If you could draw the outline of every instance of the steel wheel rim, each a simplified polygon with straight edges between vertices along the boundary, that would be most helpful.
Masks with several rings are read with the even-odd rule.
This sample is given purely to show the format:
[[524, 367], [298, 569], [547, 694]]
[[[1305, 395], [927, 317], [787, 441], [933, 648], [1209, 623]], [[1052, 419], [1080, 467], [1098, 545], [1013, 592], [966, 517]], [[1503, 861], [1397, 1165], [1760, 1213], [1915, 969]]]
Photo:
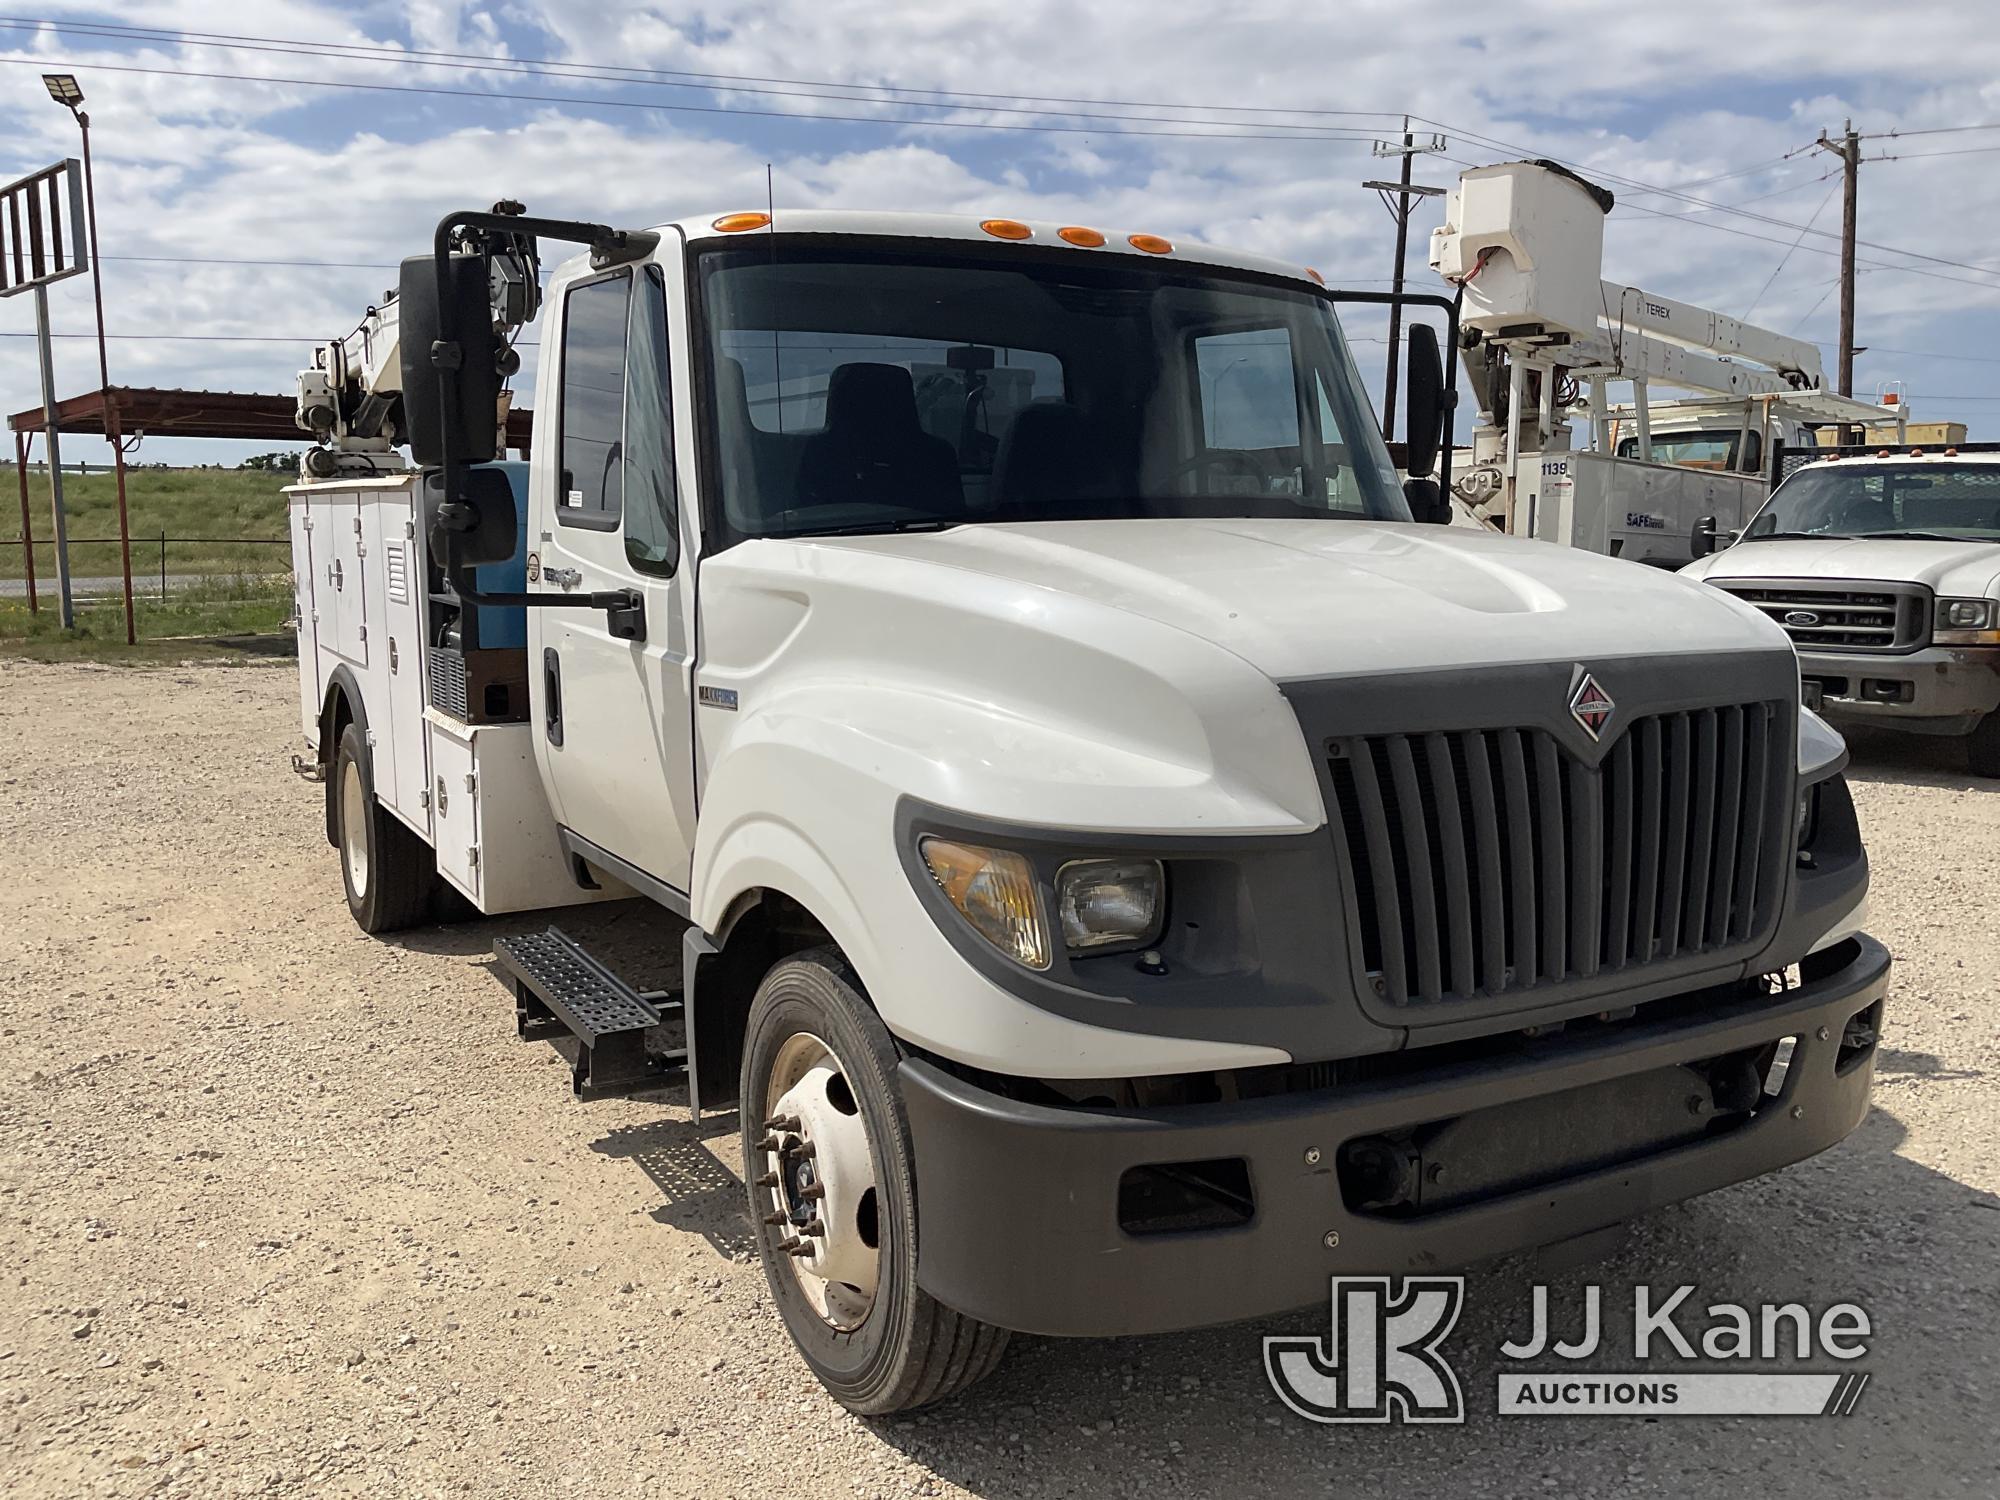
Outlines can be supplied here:
[[818, 1036], [802, 1032], [785, 1039], [774, 1056], [765, 1091], [766, 1112], [762, 1135], [754, 1149], [761, 1168], [753, 1192], [759, 1215], [775, 1241], [774, 1254], [785, 1263], [808, 1304], [829, 1327], [844, 1334], [858, 1329], [871, 1313], [879, 1281], [879, 1202], [874, 1155], [852, 1086], [836, 1053]]
[[357, 897], [366, 897], [369, 871], [366, 825], [366, 804], [357, 763], [350, 759], [344, 763], [339, 795], [343, 858], [350, 885]]

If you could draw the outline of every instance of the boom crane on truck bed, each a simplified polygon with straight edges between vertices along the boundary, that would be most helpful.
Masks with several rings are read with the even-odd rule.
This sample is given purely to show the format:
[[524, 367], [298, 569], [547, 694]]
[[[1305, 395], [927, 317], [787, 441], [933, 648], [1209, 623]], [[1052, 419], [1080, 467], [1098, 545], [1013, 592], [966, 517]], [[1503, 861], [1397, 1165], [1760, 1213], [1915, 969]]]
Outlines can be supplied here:
[[[1829, 391], [1815, 344], [1651, 291], [1602, 280], [1603, 224], [1614, 203], [1610, 192], [1551, 162], [1523, 161], [1466, 170], [1447, 200], [1446, 221], [1432, 234], [1430, 264], [1462, 294], [1461, 353], [1481, 410], [1472, 459], [1453, 482], [1454, 495], [1480, 520], [1500, 530], [1672, 567], [1689, 561], [1698, 524], [1736, 530], [1761, 505], [1768, 489], [1762, 462], [1777, 440], [1808, 442], [1816, 424], [1903, 424], [1906, 409], [1866, 403]], [[1655, 419], [1669, 415], [1675, 430], [1721, 435], [1722, 463], [1698, 467], [1659, 462], [1654, 446]], [[1568, 414], [1578, 408], [1589, 418], [1587, 444], [1572, 449]], [[1629, 410], [1611, 407], [1606, 387], [1629, 381], [1633, 395]], [[1655, 386], [1700, 393], [1661, 407], [1650, 400]], [[1615, 435], [1628, 415], [1637, 433], [1629, 446]]]
[[[403, 400], [403, 358], [399, 291], [391, 288], [348, 334], [315, 347], [312, 365], [298, 372], [296, 422], [317, 444], [301, 455], [301, 477], [315, 481], [399, 472], [405, 467], [398, 446], [409, 441], [409, 423]], [[532, 235], [499, 233], [481, 236], [488, 266], [488, 315], [502, 348], [496, 421], [504, 434], [511, 397], [505, 382], [520, 369], [520, 358], [512, 342], [540, 309], [540, 270], [537, 242]], [[516, 217], [524, 211], [518, 203], [496, 203], [494, 214]]]

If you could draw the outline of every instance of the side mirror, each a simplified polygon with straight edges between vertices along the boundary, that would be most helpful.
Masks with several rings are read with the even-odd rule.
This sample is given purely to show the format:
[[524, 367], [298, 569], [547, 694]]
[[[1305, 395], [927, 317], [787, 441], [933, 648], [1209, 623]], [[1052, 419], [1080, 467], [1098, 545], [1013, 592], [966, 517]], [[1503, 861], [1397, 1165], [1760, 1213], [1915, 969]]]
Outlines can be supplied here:
[[486, 468], [462, 471], [462, 493], [456, 501], [447, 501], [443, 491], [443, 475], [438, 471], [424, 475], [424, 510], [432, 555], [450, 567], [466, 567], [509, 561], [519, 546], [519, 521], [512, 487], [502, 469]]
[[1690, 551], [1692, 559], [1699, 560], [1710, 555], [1727, 543], [1720, 538], [1717, 527], [1717, 517], [1709, 515], [1698, 518], [1693, 527], [1690, 537]]
[[1430, 478], [1409, 477], [1404, 481], [1404, 493], [1414, 519], [1422, 523], [1448, 525], [1452, 518], [1452, 510], [1438, 482]]
[[1413, 477], [1429, 477], [1437, 462], [1446, 412], [1445, 371], [1436, 334], [1428, 325], [1416, 324], [1409, 331], [1405, 395], [1407, 471]]
[[[498, 405], [504, 349], [493, 326], [490, 257], [483, 254], [453, 254], [448, 260], [445, 284], [440, 286], [432, 255], [408, 258], [402, 263], [397, 300], [404, 429], [418, 467], [441, 465], [447, 431], [454, 461], [469, 464], [486, 463], [497, 457]], [[458, 349], [456, 395], [447, 409], [442, 372], [433, 361], [433, 346], [442, 342], [448, 309]]]

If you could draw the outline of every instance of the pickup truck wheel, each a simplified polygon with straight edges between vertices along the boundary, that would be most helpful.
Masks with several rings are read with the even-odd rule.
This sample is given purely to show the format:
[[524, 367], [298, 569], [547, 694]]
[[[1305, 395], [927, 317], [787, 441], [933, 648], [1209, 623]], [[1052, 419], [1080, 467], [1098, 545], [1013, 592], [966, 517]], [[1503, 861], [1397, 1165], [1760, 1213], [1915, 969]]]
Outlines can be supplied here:
[[741, 1080], [744, 1162], [753, 1224], [773, 1301], [812, 1372], [843, 1405], [864, 1416], [913, 1409], [955, 1394], [992, 1372], [1010, 1335], [944, 1307], [915, 1284], [917, 1229], [913, 1160], [905, 1111], [897, 1088], [895, 1046], [838, 951], [823, 947], [774, 966], [761, 984], [750, 1011]]
[[373, 791], [365, 745], [360, 729], [350, 722], [341, 733], [328, 792], [335, 802], [333, 824], [338, 833], [343, 878], [349, 910], [362, 930], [372, 934], [407, 928], [425, 918], [436, 877], [435, 857], [429, 847], [381, 805]]
[[1971, 771], [1980, 777], [2000, 778], [2000, 710], [1987, 714], [1967, 738], [1968, 756]]

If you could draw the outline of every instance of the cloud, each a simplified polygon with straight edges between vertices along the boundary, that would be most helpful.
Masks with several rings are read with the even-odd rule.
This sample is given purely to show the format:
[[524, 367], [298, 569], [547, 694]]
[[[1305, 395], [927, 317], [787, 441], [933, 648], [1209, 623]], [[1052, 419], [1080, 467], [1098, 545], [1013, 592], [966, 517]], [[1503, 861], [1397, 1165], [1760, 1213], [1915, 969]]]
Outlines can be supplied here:
[[[1373, 285], [1389, 273], [1389, 219], [1359, 182], [1388, 170], [1368, 150], [1390, 117], [1325, 113], [1282, 117], [1346, 139], [1218, 141], [1120, 134], [1273, 118], [1233, 110], [1408, 111], [1445, 120], [1446, 156], [1419, 158], [1418, 178], [1448, 186], [1461, 163], [1552, 153], [1608, 178], [1672, 187], [1772, 223], [1613, 183], [1621, 202], [1607, 226], [1606, 276], [1740, 315], [1784, 258], [1784, 270], [1757, 303], [1757, 321], [1830, 338], [1834, 242], [1794, 227], [1838, 228], [1827, 156], [1802, 147], [1850, 115], [1865, 128], [1945, 126], [2000, 117], [2000, 35], [1979, 26], [1922, 28], [1871, 5], [1696, 4], [1612, 12], [1570, 0], [1531, 0], [1488, 15], [1433, 0], [1313, 7], [1249, 0], [1224, 13], [1121, 1], [1018, 0], [1001, 7], [821, 0], [709, 0], [697, 6], [512, 0], [498, 9], [446, 0], [396, 7], [271, 0], [228, 27], [254, 35], [739, 75], [727, 93], [426, 68], [406, 59], [306, 58], [157, 39], [141, 47], [46, 31], [0, 35], [26, 63], [55, 57], [250, 75], [247, 83], [80, 69], [97, 126], [104, 247], [110, 254], [292, 261], [264, 267], [110, 261], [105, 289], [113, 331], [298, 336], [299, 344], [115, 344], [115, 380], [286, 392], [311, 340], [350, 328], [446, 209], [518, 196], [535, 211], [635, 223], [761, 204], [768, 161], [779, 203], [1045, 216], [1226, 243], [1317, 266], [1333, 280]], [[1968, 186], [1982, 157], [1908, 157], [1863, 168], [1863, 238], [1952, 260], [1975, 260], [2000, 229], [2000, 200]], [[2000, 279], [1866, 248], [1862, 258], [1918, 267], [1863, 272], [1864, 344], [1984, 355]], [[1085, 133], [886, 126], [510, 102], [506, 90], [825, 114], [905, 113], [860, 96], [882, 82], [985, 94], [1029, 93], [959, 104], [1148, 117], [1150, 124], [1068, 118]], [[33, 66], [0, 66], [7, 150], [21, 170], [74, 150], [74, 127], [40, 93]], [[492, 100], [314, 90], [269, 81], [287, 75], [492, 92]], [[120, 12], [127, 25], [220, 30], [210, 4], [141, 2]], [[0, 389], [16, 410], [37, 400], [31, 340], [0, 339]], [[1865, 381], [1921, 369], [1925, 386], [1955, 394], [1980, 368], [1870, 355]], [[89, 330], [88, 284], [78, 279], [53, 293], [58, 329]], [[65, 340], [57, 353], [66, 392], [95, 383], [89, 341]], [[964, 107], [941, 119], [1042, 127], [1065, 120]], [[1998, 134], [1871, 142], [1871, 154], [1991, 142]], [[1429, 286], [1423, 245], [1438, 208], [1424, 206], [1412, 233], [1412, 285]], [[799, 98], [801, 78], [855, 84], [847, 101]], [[5, 328], [25, 332], [25, 303]]]

